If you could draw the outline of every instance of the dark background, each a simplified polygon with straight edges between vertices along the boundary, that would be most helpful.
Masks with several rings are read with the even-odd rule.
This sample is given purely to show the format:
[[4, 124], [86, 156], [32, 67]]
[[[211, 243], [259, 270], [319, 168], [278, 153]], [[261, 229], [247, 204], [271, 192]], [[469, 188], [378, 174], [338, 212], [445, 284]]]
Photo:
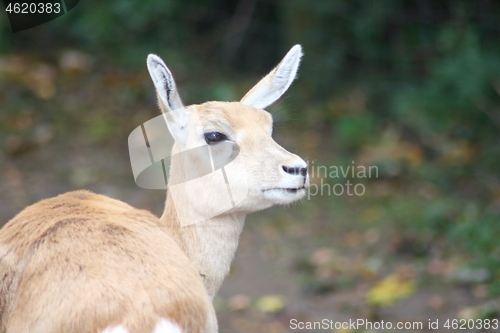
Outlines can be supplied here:
[[273, 67], [293, 44], [302, 44], [305, 53], [298, 78], [284, 98], [269, 109], [275, 116], [277, 142], [319, 166], [377, 165], [378, 177], [363, 179], [314, 177], [315, 184], [362, 183], [367, 190], [363, 196], [316, 195], [288, 208], [276, 208], [249, 216], [233, 271], [216, 300], [222, 332], [288, 332], [289, 318], [346, 320], [360, 318], [412, 321], [433, 318], [498, 318], [500, 286], [500, 38], [500, 2], [492, 0], [469, 1], [253, 0], [182, 1], [178, 0], [107, 1], [83, 0], [69, 13], [46, 24], [13, 35], [2, 6], [0, 16], [0, 223], [4, 223], [28, 204], [76, 188], [89, 188], [161, 214], [165, 194], [135, 187], [128, 161], [126, 139], [131, 130], [160, 113], [144, 63], [148, 52], [160, 55], [172, 70], [186, 104], [215, 100], [237, 100]]

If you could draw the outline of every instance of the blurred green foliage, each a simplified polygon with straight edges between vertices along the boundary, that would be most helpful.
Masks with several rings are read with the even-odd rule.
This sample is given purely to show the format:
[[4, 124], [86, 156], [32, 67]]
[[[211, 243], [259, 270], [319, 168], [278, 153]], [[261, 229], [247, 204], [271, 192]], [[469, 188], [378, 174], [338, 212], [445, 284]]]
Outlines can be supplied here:
[[[388, 228], [394, 227], [409, 233], [416, 231], [423, 235], [422, 243], [445, 239], [449, 253], [461, 254], [470, 259], [470, 263], [489, 270], [491, 286], [500, 293], [500, 61], [500, 2], [493, 0], [470, 1], [394, 0], [371, 1], [311, 0], [238, 0], [187, 1], [173, 0], [111, 1], [82, 0], [74, 10], [49, 24], [13, 35], [5, 19], [0, 24], [0, 50], [7, 52], [38, 50], [48, 53], [69, 47], [84, 50], [105, 63], [114, 63], [129, 69], [143, 71], [145, 55], [152, 52], [161, 54], [178, 75], [180, 81], [186, 79], [185, 94], [200, 101], [208, 99], [233, 99], [241, 94], [233, 83], [245, 74], [260, 75], [274, 65], [291, 45], [298, 43], [304, 46], [305, 56], [298, 81], [284, 103], [290, 114], [307, 129], [301, 137], [324, 163], [355, 160], [381, 166], [381, 178], [372, 180], [373, 186], [389, 184], [391, 190], [388, 196], [375, 201]], [[105, 132], [109, 124], [104, 122], [97, 130]], [[320, 135], [322, 144], [314, 143], [314, 135]]]

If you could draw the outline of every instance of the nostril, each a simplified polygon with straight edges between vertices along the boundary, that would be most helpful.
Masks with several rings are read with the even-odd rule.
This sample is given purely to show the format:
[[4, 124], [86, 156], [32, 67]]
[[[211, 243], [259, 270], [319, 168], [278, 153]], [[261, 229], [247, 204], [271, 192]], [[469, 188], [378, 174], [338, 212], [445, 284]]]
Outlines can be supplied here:
[[307, 174], [307, 168], [305, 167], [292, 167], [282, 166], [283, 170], [287, 173], [293, 175], [299, 175], [306, 176]]

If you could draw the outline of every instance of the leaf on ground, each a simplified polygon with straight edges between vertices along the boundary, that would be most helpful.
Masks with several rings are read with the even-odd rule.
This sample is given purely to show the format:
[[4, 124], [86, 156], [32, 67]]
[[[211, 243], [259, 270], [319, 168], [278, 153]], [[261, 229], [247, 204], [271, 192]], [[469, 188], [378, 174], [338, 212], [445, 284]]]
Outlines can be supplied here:
[[279, 295], [268, 295], [261, 297], [257, 300], [255, 304], [255, 308], [261, 312], [274, 313], [281, 311], [285, 306], [285, 300], [283, 296]]
[[410, 296], [415, 290], [415, 285], [414, 281], [406, 277], [401, 276], [401, 274], [396, 273], [386, 277], [373, 286], [367, 293], [366, 298], [367, 302], [373, 305], [381, 306], [383, 307], [392, 305], [397, 300]]

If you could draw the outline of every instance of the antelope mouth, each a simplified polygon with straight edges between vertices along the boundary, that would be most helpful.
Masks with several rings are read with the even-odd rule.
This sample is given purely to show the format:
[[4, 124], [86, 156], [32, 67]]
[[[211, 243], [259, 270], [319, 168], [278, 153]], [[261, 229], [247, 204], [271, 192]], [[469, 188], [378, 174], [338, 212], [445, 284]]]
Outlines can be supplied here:
[[298, 188], [272, 188], [264, 190], [263, 191], [263, 192], [274, 191], [279, 191], [286, 192], [292, 194], [294, 194], [302, 190], [306, 190], [306, 188], [305, 187], [302, 187]]
[[306, 189], [305, 185], [300, 187], [278, 187], [266, 189], [262, 191], [263, 194], [266, 199], [275, 204], [288, 204], [292, 202], [296, 201], [300, 199], [306, 195]]

